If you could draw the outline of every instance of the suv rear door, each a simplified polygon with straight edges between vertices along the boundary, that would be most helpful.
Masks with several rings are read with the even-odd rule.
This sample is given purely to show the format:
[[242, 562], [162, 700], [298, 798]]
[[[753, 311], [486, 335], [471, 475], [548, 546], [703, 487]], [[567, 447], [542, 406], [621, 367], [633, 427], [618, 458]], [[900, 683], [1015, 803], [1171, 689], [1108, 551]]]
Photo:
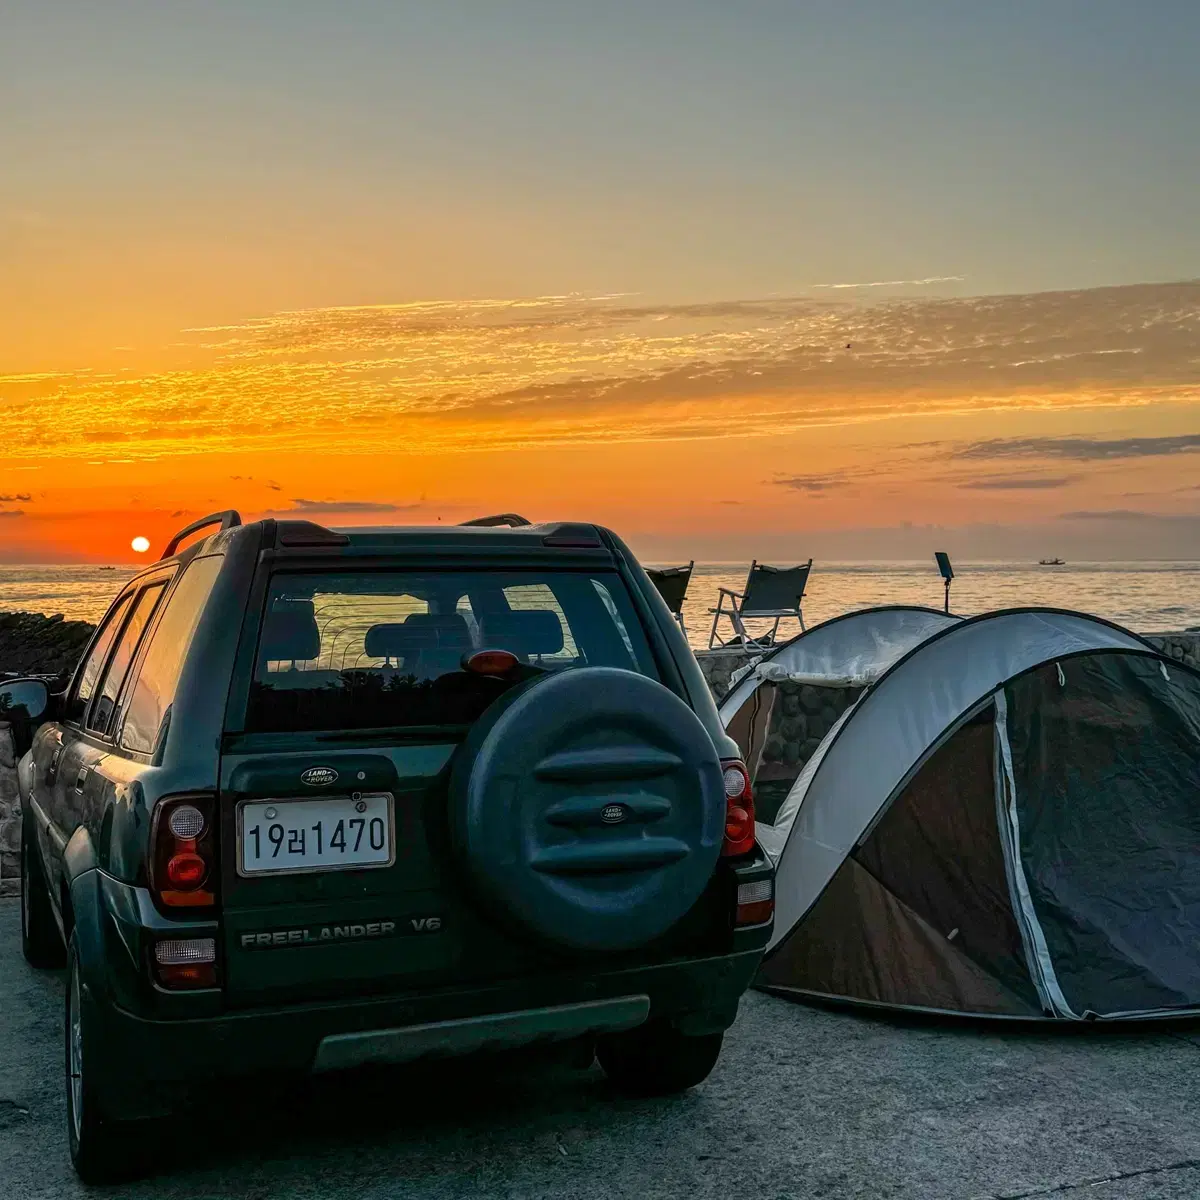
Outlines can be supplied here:
[[234, 1004], [401, 989], [422, 984], [520, 974], [550, 961], [535, 946], [507, 936], [465, 895], [452, 861], [445, 809], [450, 758], [472, 723], [510, 685], [463, 670], [463, 657], [483, 647], [510, 649], [531, 674], [586, 665], [614, 666], [655, 676], [653, 661], [621, 578], [613, 569], [362, 570], [343, 565], [336, 571], [275, 571], [263, 591], [263, 616], [250, 678], [225, 739], [221, 768], [222, 884], [227, 989]]
[[[57, 887], [65, 883], [61, 861], [62, 851], [80, 826], [87, 826], [94, 841], [98, 837], [100, 814], [91, 801], [94, 791], [93, 772], [112, 751], [111, 736], [119, 696], [146, 629], [171, 578], [166, 574], [140, 582], [113, 612], [113, 619], [96, 645], [98, 669], [93, 676], [91, 654], [68, 705], [68, 721], [63, 725], [62, 748], [51, 789], [50, 835], [57, 851], [52, 869]], [[108, 629], [115, 631], [110, 639]]]

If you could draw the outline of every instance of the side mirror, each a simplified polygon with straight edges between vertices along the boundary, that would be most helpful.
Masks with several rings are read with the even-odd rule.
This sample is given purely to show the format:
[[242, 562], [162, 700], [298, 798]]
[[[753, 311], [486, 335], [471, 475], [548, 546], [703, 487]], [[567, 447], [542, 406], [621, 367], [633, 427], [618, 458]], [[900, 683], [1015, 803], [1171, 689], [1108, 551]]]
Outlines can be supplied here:
[[44, 681], [36, 679], [17, 679], [11, 681], [0, 683], [0, 720], [31, 722], [39, 721], [46, 713], [50, 703], [50, 694], [48, 686]]

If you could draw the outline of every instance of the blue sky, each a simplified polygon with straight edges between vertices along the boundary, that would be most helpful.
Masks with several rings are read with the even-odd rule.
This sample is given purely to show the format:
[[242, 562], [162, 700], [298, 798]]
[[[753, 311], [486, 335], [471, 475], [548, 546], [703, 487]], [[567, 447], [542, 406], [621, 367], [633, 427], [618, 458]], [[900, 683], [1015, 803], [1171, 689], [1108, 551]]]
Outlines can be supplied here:
[[765, 2], [548, 3], [441, 0], [436, 5], [375, 0], [69, 4], [8, 0], [0, 59], [0, 99], [19, 119], [0, 127], [0, 203], [7, 212], [89, 223], [93, 236], [114, 243], [185, 236], [220, 245], [257, 296], [276, 298], [261, 276], [298, 245], [315, 256], [313, 275], [285, 281], [291, 300], [316, 304], [584, 290], [634, 290], [673, 300], [790, 293], [811, 284], [963, 275], [966, 292], [1024, 291], [1200, 276], [1199, 5], [1192, 0], [1048, 0], [995, 3]]
[[[944, 520], [1035, 530], [1057, 521], [1063, 549], [1108, 538], [1118, 556], [1155, 547], [1200, 554], [1197, 289], [1169, 283], [1200, 278], [1200, 0], [889, 0], [792, 1], [366, 0], [3, 0], [0, 30], [0, 404], [7, 414], [0, 477], [7, 554], [106, 554], [187, 509], [310, 502], [315, 449], [347, 458], [316, 501], [361, 511], [575, 511], [671, 541], [681, 555], [756, 553], [759, 545], [840, 544], [845, 530], [890, 531]], [[744, 496], [723, 494], [730, 459]]]

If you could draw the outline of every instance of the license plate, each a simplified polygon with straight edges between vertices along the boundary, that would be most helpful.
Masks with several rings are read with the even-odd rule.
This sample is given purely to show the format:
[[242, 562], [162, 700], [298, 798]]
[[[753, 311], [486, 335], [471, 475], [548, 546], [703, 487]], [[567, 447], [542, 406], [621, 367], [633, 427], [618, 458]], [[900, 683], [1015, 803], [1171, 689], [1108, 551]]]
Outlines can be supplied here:
[[364, 793], [356, 798], [346, 796], [317, 799], [246, 801], [239, 807], [239, 874], [244, 876], [387, 866], [394, 862], [393, 799], [391, 793]]

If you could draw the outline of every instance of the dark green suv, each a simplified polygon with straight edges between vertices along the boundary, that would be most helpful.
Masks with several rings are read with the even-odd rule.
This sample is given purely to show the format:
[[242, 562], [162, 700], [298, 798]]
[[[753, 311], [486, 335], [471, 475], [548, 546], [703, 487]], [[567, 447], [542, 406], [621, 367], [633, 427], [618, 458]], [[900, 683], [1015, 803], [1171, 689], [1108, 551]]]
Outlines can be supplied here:
[[67, 965], [66, 1072], [70, 1155], [80, 1176], [95, 1181], [135, 1169], [138, 1120], [167, 1114], [186, 1084], [260, 1072], [321, 1071], [558, 1040], [591, 1047], [617, 1086], [640, 1094], [679, 1091], [707, 1077], [771, 933], [773, 872], [755, 844], [750, 783], [681, 631], [636, 560], [612, 533], [586, 524], [528, 524], [511, 515], [458, 527], [332, 530], [301, 521], [242, 523], [232, 511], [197, 522], [172, 539], [162, 560], [123, 587], [61, 696], [30, 679], [0, 686], [0, 711], [24, 722], [31, 749], [21, 760], [24, 952], [35, 966]]

